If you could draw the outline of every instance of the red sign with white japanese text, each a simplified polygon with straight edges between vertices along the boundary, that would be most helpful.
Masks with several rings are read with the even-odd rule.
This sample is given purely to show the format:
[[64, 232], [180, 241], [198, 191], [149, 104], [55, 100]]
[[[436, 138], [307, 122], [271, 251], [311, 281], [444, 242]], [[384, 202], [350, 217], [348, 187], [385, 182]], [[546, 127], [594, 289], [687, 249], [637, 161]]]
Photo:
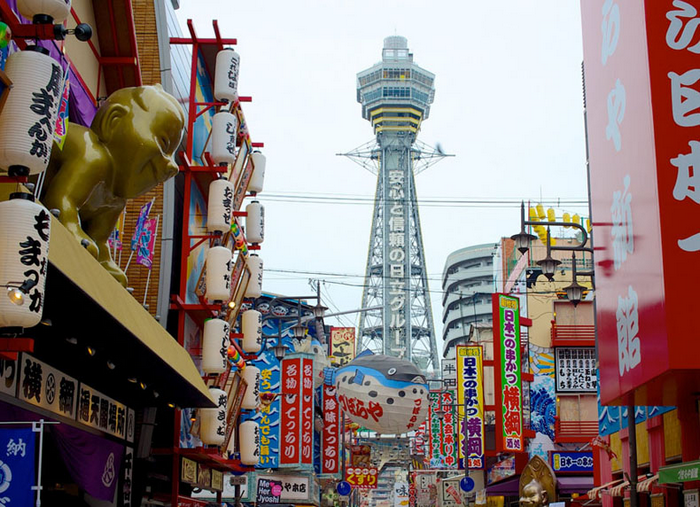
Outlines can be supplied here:
[[302, 371], [302, 358], [287, 358], [282, 361], [281, 388], [281, 415], [280, 422], [281, 426], [280, 439], [280, 466], [299, 465], [301, 457], [301, 425]]
[[458, 468], [459, 462], [458, 456], [459, 424], [457, 413], [457, 400], [454, 390], [447, 390], [443, 391], [431, 391], [429, 395], [430, 402], [428, 419], [429, 427], [429, 463], [431, 469], [442, 468], [449, 468], [454, 469]]
[[497, 293], [492, 295], [494, 342], [494, 353], [495, 365], [494, 370], [495, 388], [496, 428], [495, 433], [496, 449], [501, 452], [517, 452], [524, 451], [522, 431], [522, 402], [520, 336], [519, 301], [517, 297]]
[[339, 405], [336, 396], [336, 391], [335, 386], [329, 385], [323, 385], [322, 395], [323, 425], [321, 454], [321, 474], [334, 474], [339, 472], [339, 428], [340, 414]]
[[377, 484], [378, 472], [377, 468], [362, 467], [348, 467], [346, 471], [346, 480], [353, 488], [364, 489], [377, 489]]
[[301, 463], [307, 465], [313, 465], [313, 438], [314, 406], [313, 367], [313, 358], [309, 357], [302, 358], [302, 389], [301, 412]]
[[[688, 394], [684, 389], [696, 390], [700, 374], [700, 345], [687, 337], [695, 335], [696, 298], [688, 294], [700, 274], [694, 267], [700, 258], [700, 224], [689, 218], [700, 212], [700, 100], [699, 23], [700, 0], [622, 2], [618, 0], [586, 0], [581, 2], [584, 42], [585, 83], [592, 208], [594, 222], [597, 317], [602, 404], [626, 404], [632, 401], [627, 395], [635, 391], [635, 405], [674, 405]], [[679, 377], [680, 369], [693, 377]]]

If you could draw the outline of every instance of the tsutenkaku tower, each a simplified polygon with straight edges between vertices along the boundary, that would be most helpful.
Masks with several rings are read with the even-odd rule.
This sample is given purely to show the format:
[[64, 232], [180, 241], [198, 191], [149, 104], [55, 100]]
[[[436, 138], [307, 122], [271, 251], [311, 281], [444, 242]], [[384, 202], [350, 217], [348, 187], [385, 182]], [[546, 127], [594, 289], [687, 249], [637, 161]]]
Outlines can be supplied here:
[[[418, 142], [416, 137], [423, 120], [427, 119], [434, 96], [434, 75], [415, 64], [404, 36], [390, 36], [385, 39], [381, 62], [358, 74], [357, 99], [362, 105], [362, 116], [371, 123], [376, 139], [346, 156], [372, 161], [378, 175], [362, 304], [362, 308], [379, 307], [383, 309], [362, 313], [357, 350], [371, 349], [375, 352], [409, 359], [424, 371], [439, 368], [421, 229], [416, 195], [414, 175], [440, 159], [443, 155]], [[359, 162], [366, 167], [370, 164]]]

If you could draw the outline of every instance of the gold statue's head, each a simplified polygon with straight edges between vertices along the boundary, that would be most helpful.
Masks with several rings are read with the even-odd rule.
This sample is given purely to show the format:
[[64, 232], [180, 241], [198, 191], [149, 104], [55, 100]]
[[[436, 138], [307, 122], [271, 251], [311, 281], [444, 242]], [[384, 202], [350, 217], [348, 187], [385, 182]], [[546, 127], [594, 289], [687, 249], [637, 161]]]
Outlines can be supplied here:
[[535, 479], [532, 479], [522, 490], [519, 502], [521, 507], [541, 507], [546, 506], [549, 502], [548, 492], [543, 487], [541, 483]]
[[97, 112], [91, 127], [110, 154], [116, 170], [114, 185], [115, 194], [128, 199], [141, 195], [157, 184], [163, 182], [178, 173], [178, 167], [174, 159], [174, 155], [181, 141], [185, 123], [185, 114], [179, 103], [159, 85], [119, 89], [110, 95], [101, 106]]

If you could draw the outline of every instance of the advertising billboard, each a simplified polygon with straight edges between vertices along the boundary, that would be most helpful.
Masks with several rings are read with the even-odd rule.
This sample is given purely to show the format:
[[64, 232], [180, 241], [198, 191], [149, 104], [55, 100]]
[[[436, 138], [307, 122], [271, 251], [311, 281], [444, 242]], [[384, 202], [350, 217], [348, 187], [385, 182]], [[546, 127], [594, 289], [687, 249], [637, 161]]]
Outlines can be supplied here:
[[460, 446], [459, 453], [461, 459], [467, 461], [461, 463], [461, 468], [476, 469], [483, 469], [485, 464], [484, 455], [485, 450], [484, 415], [484, 395], [483, 348], [479, 345], [456, 345], [456, 357], [459, 409], [462, 421], [459, 433]]
[[584, 46], [585, 90], [592, 209], [596, 250], [596, 293], [602, 404], [673, 405], [697, 385], [700, 362], [700, 346], [686, 338], [695, 332], [691, 319], [696, 304], [687, 290], [700, 275], [693, 268], [700, 254], [700, 225], [686, 218], [697, 213], [700, 202], [700, 182], [696, 182], [700, 163], [700, 108], [698, 48], [699, 0], [621, 2], [616, 0], [586, 0], [581, 2]]

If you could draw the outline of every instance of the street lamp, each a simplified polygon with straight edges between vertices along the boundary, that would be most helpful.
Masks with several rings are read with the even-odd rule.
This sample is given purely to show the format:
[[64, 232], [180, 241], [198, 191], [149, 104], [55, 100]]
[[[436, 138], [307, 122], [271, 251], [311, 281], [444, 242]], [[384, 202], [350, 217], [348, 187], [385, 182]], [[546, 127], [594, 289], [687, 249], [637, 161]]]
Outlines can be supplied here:
[[568, 300], [576, 307], [582, 299], [583, 291], [586, 288], [577, 283], [576, 259], [574, 253], [572, 253], [572, 283], [564, 289], [566, 292]]

